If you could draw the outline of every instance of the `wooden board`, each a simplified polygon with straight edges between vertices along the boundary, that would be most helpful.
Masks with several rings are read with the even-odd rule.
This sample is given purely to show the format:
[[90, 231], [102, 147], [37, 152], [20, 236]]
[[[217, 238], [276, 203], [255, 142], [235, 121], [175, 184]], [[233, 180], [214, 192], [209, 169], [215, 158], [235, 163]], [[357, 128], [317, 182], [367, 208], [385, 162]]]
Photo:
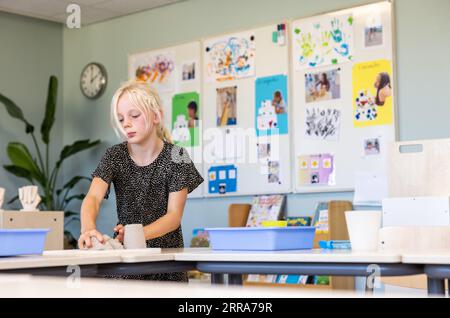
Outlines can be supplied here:
[[448, 163], [450, 156], [450, 139], [438, 139], [436, 140], [425, 140], [401, 142], [392, 143], [389, 148], [389, 154], [390, 162], [388, 170], [389, 182], [389, 197], [408, 197], [431, 196], [450, 196], [450, 166]]
[[64, 243], [64, 212], [58, 212], [48, 211], [30, 212], [8, 211], [0, 212], [0, 228], [7, 229], [17, 229], [26, 228], [30, 229], [45, 228], [49, 228], [50, 231], [47, 236], [44, 250], [62, 250]]

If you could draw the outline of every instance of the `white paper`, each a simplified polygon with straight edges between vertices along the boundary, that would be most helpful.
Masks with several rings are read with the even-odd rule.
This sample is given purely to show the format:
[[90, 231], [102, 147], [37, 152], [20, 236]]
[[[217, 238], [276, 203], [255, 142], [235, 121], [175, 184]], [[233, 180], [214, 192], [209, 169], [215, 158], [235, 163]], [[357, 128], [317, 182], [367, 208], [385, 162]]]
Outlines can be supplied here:
[[388, 198], [388, 185], [387, 178], [386, 174], [369, 172], [356, 172], [355, 175], [355, 182], [354, 205], [381, 205], [382, 198]]

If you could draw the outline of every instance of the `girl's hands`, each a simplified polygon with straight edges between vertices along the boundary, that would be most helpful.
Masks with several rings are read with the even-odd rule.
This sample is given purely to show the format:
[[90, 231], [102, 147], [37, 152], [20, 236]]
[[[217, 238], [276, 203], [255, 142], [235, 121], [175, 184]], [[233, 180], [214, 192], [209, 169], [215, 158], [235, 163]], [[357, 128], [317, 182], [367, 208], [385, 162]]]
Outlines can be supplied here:
[[86, 231], [85, 232], [81, 234], [79, 239], [78, 242], [78, 248], [81, 249], [89, 248], [93, 247], [91, 237], [95, 236], [100, 243], [104, 243], [103, 240], [103, 235], [95, 229], [90, 230]]
[[122, 224], [118, 224], [114, 229], [114, 233], [115, 231], [117, 234], [116, 238], [119, 242], [123, 243], [124, 237], [124, 226]]

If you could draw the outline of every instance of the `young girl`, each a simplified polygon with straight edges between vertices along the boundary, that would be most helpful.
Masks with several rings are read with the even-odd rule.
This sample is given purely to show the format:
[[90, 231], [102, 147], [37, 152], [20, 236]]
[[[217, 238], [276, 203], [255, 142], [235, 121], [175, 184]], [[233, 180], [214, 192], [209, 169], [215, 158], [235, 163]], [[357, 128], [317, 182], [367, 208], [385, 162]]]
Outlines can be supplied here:
[[[111, 119], [114, 130], [124, 141], [107, 149], [100, 162], [92, 175], [93, 179], [88, 193], [83, 201], [81, 208], [81, 234], [78, 242], [79, 248], [92, 247], [91, 237], [95, 236], [102, 243], [103, 235], [96, 230], [96, 221], [103, 198], [108, 198], [111, 183], [113, 182], [116, 196], [118, 223], [114, 230], [117, 240], [123, 241], [125, 224], [143, 224], [147, 247], [177, 248], [184, 247], [181, 226], [180, 226], [187, 195], [202, 183], [203, 179], [184, 149], [172, 144], [169, 132], [163, 125], [163, 111], [158, 94], [145, 82], [130, 81], [121, 86], [113, 97], [111, 105]], [[162, 274], [121, 276], [123, 278], [180, 281], [187, 281], [187, 273], [170, 273]]]
[[374, 84], [374, 86], [377, 90], [375, 101], [375, 104], [379, 106], [384, 106], [386, 99], [392, 95], [392, 90], [389, 73], [383, 72], [377, 76], [376, 81]]

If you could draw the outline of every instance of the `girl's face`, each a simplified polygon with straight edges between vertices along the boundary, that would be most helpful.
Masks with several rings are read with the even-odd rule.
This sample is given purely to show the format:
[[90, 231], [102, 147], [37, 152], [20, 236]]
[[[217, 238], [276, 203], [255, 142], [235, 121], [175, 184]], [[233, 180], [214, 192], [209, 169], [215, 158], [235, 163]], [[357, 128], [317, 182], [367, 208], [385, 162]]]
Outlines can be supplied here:
[[194, 118], [196, 117], [196, 113], [195, 109], [191, 108], [188, 108], [188, 114], [190, 118]]
[[138, 144], [147, 139], [152, 133], [157, 122], [156, 116], [151, 112], [149, 119], [151, 123], [148, 128], [144, 114], [137, 108], [133, 105], [129, 99], [127, 94], [123, 94], [120, 98], [117, 105], [118, 118], [126, 134], [127, 141], [132, 144]]
[[375, 89], [376, 88], [379, 88], [381, 79], [381, 77], [382, 76], [378, 75], [374, 84]]

